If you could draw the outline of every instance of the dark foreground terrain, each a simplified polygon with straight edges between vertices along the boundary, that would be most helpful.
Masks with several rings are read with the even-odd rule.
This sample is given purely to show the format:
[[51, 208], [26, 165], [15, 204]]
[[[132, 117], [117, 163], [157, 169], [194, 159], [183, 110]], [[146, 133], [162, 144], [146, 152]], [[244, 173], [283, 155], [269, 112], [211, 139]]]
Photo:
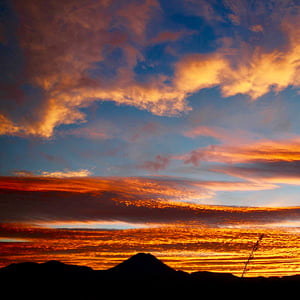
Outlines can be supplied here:
[[185, 272], [174, 270], [150, 254], [139, 253], [118, 265], [108, 270], [94, 270], [89, 267], [69, 265], [56, 261], [51, 261], [39, 264], [30, 262], [26, 263], [12, 264], [0, 270], [0, 290], [3, 295], [9, 295], [8, 299], [30, 298], [49, 299], [55, 295], [55, 299], [70, 299], [74, 298], [87, 299], [117, 299], [127, 297], [138, 299], [146, 299], [181, 298], [186, 299], [191, 297], [199, 299], [204, 298], [229, 297], [243, 299], [255, 297], [257, 299], [265, 298], [269, 299], [274, 296], [287, 298], [289, 296], [298, 298], [300, 291], [300, 275], [268, 278], [261, 277], [253, 278], [240, 278], [228, 273], [196, 272], [190, 274]]

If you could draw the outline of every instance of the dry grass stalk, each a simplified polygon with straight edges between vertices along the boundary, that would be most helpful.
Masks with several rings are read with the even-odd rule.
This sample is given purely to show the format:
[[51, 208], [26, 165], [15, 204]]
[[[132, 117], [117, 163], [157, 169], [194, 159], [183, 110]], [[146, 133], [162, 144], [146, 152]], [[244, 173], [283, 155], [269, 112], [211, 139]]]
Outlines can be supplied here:
[[258, 239], [252, 248], [252, 249], [246, 262], [245, 263], [244, 268], [242, 274], [241, 278], [242, 277], [243, 278], [248, 270], [248, 266], [250, 262], [250, 261], [254, 259], [254, 252], [258, 250], [259, 245], [264, 236], [264, 234], [260, 234], [259, 238]]

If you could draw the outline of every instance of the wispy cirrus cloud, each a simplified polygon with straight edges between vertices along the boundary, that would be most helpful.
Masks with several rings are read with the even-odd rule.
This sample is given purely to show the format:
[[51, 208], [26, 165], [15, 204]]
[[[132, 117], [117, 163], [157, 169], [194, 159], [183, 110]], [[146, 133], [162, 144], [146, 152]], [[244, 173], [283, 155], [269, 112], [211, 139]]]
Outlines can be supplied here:
[[262, 161], [269, 162], [278, 162], [282, 161], [291, 162], [300, 160], [300, 138], [294, 138], [289, 140], [282, 140], [276, 141], [264, 139], [264, 140], [253, 141], [249, 140], [247, 143], [241, 144], [232, 144], [212, 145], [194, 150], [187, 154], [181, 157], [186, 164], [193, 163], [191, 164], [197, 165], [202, 161], [210, 161], [224, 163], [253, 163]]
[[293, 161], [278, 161], [274, 162], [262, 161], [250, 164], [238, 165], [233, 165], [221, 166], [210, 169], [213, 171], [222, 173], [246, 180], [257, 182], [261, 182], [277, 184], [300, 185], [300, 174], [299, 170], [300, 164], [300, 160]]
[[72, 136], [80, 138], [84, 138], [94, 140], [103, 140], [110, 139], [114, 136], [115, 132], [114, 128], [109, 128], [109, 126], [106, 127], [102, 125], [104, 124], [100, 124], [97, 126], [81, 127], [79, 128], [62, 131], [59, 133], [63, 136]]
[[222, 173], [249, 181], [263, 183], [300, 185], [299, 179], [300, 147], [300, 139], [296, 136], [288, 139], [272, 140], [260, 138], [255, 140], [251, 139], [246, 139], [239, 143], [233, 140], [225, 134], [220, 136], [213, 131], [207, 130], [198, 130], [190, 132], [192, 135], [201, 132], [201, 134], [208, 134], [221, 140], [223, 143], [200, 148], [174, 158], [183, 160], [185, 164], [190, 164], [197, 166], [203, 162], [218, 163], [218, 165], [212, 165], [208, 167], [210, 171], [215, 172]]
[[[231, 190], [235, 191], [254, 190], [260, 190], [272, 188], [277, 188], [273, 185], [268, 185], [242, 181], [231, 182], [229, 181], [199, 181], [166, 176], [158, 177], [99, 177], [71, 178], [64, 179], [63, 175], [62, 177], [48, 176], [50, 174], [63, 173], [61, 172], [45, 172], [47, 176], [38, 176], [32, 177], [28, 176], [18, 177], [4, 177], [2, 182], [0, 183], [0, 187], [8, 188], [18, 190], [30, 191], [43, 190], [57, 190], [69, 192], [97, 192], [101, 193], [107, 191], [118, 194], [123, 195], [123, 200], [132, 198], [137, 203], [139, 199], [144, 199], [156, 201], [162, 200], [167, 201], [183, 202], [196, 201], [202, 199], [208, 199], [214, 196], [216, 191], [222, 191]], [[64, 172], [65, 175], [76, 173], [75, 171]], [[82, 170], [84, 174], [86, 170]]]
[[191, 138], [195, 138], [201, 136], [205, 136], [214, 138], [219, 141], [225, 144], [227, 143], [227, 144], [231, 143], [233, 144], [247, 142], [250, 140], [254, 140], [262, 137], [261, 135], [248, 131], [241, 129], [237, 129], [233, 130], [231, 129], [227, 129], [217, 126], [208, 126], [201, 125], [197, 126], [193, 126], [190, 128], [183, 130], [182, 133], [183, 135]]

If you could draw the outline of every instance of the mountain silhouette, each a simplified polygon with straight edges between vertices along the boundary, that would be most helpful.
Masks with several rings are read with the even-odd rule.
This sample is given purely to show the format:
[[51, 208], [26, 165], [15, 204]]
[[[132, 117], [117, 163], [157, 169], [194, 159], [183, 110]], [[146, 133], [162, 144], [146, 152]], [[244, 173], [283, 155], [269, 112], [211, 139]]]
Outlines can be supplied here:
[[147, 278], [153, 278], [157, 277], [162, 278], [176, 277], [178, 274], [178, 272], [168, 266], [151, 254], [147, 253], [138, 253], [114, 267], [106, 271], [111, 276], [121, 278], [134, 278], [138, 279]]
[[86, 299], [86, 293], [92, 294], [101, 292], [105, 295], [115, 295], [121, 291], [126, 296], [131, 296], [138, 291], [143, 291], [142, 297], [151, 295], [156, 297], [158, 295], [173, 295], [175, 299], [179, 295], [186, 297], [186, 293], [194, 295], [200, 291], [204, 294], [227, 296], [233, 297], [235, 291], [237, 296], [237, 291], [247, 291], [247, 297], [254, 295], [259, 291], [260, 294], [265, 292], [267, 296], [275, 295], [279, 292], [290, 293], [292, 297], [298, 291], [300, 283], [300, 275], [264, 278], [265, 277], [249, 278], [241, 278], [228, 273], [200, 272], [188, 273], [181, 271], [176, 271], [151, 254], [142, 253], [138, 253], [112, 268], [105, 270], [95, 270], [84, 266], [70, 265], [57, 261], [50, 261], [43, 263], [35, 263], [31, 262], [12, 264], [0, 269], [0, 286], [5, 295], [5, 287], [9, 294], [17, 297], [17, 292], [22, 293], [22, 299], [25, 291], [29, 291], [27, 295], [31, 297], [33, 291], [38, 291], [42, 289], [48, 293], [53, 292], [56, 299], [56, 292], [62, 297], [62, 293], [69, 298], [71, 294], [77, 296], [81, 293], [82, 299]]
[[20, 280], [25, 281], [30, 280], [30, 281], [34, 280], [38, 281], [53, 280], [57, 281], [60, 280], [79, 280], [91, 278], [94, 271], [93, 269], [86, 266], [69, 265], [55, 260], [43, 263], [23, 262], [25, 263], [12, 264], [4, 268], [0, 269], [0, 279], [9, 280]]
[[191, 279], [200, 281], [204, 282], [210, 281], [229, 282], [234, 281], [239, 279], [239, 278], [229, 273], [220, 273], [203, 271], [201, 272], [194, 272], [190, 274]]

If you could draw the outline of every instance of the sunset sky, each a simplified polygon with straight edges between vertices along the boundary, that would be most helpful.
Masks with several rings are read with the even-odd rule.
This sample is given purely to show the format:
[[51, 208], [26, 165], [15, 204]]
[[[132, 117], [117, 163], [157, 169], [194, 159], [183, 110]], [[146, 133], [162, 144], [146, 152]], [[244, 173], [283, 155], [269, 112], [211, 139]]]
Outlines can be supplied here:
[[[170, 259], [172, 266], [197, 256], [198, 262], [180, 266], [188, 271], [203, 268], [203, 259], [209, 256], [208, 270], [237, 272], [245, 256], [262, 231], [266, 234], [262, 262], [270, 261], [269, 273], [261, 267], [261, 274], [300, 273], [299, 250], [300, 244], [300, 2], [290, 0], [66, 0], [3, 0], [0, 7], [0, 266], [17, 261], [55, 259], [100, 267], [112, 264], [128, 254], [147, 250]], [[238, 260], [239, 266], [231, 267], [222, 260], [209, 264], [221, 255], [229, 255], [233, 265]], [[91, 247], [99, 247], [103, 264], [89, 254]], [[60, 257], [65, 245], [58, 242], [73, 240], [72, 249]], [[92, 245], [91, 231], [97, 236], [98, 245]], [[135, 239], [125, 250], [124, 239]], [[173, 242], [176, 229], [182, 240]], [[145, 247], [151, 242], [156, 248]], [[115, 243], [106, 244], [109, 239]]]

